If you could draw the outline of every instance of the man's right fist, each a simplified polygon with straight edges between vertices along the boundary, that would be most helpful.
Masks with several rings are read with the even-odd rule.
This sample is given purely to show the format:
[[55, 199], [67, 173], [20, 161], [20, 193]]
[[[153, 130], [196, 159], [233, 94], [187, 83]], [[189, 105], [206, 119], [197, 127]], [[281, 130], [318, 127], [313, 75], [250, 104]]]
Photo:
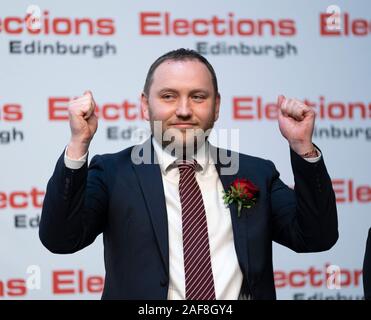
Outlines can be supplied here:
[[71, 100], [68, 107], [69, 120], [71, 131], [71, 138], [70, 142], [68, 146], [67, 155], [73, 159], [77, 159], [83, 156], [87, 151], [89, 147], [91, 141], [97, 129], [98, 123], [97, 117], [94, 112], [96, 105], [92, 95], [91, 91], [86, 91], [83, 96], [76, 99]]

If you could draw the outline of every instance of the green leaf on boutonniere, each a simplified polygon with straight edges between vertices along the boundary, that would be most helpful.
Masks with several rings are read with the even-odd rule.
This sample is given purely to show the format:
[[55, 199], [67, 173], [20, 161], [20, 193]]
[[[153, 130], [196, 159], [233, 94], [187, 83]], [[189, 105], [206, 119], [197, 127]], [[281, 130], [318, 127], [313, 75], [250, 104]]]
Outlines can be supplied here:
[[246, 179], [239, 179], [237, 178], [231, 185], [228, 190], [228, 191], [224, 193], [223, 199], [225, 204], [229, 205], [233, 203], [237, 204], [238, 217], [240, 217], [241, 212], [243, 208], [250, 208], [257, 203], [257, 196], [259, 193], [259, 188], [250, 181]]

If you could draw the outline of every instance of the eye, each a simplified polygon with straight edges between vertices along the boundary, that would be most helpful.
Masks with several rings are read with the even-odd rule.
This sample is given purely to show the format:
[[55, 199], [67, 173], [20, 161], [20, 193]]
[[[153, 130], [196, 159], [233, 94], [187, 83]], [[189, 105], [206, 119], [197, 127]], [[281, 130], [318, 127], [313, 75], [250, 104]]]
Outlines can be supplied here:
[[162, 99], [166, 101], [169, 101], [175, 99], [175, 96], [172, 94], [169, 93], [162, 95]]
[[198, 102], [203, 102], [201, 101], [205, 100], [205, 96], [201, 95], [195, 95], [191, 98], [195, 101]]

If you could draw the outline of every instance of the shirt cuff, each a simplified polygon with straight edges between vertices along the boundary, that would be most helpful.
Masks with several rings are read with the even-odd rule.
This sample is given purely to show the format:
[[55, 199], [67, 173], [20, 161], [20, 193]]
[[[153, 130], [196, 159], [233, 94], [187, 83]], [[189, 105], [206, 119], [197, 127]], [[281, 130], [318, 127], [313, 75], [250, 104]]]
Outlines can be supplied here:
[[87, 160], [87, 158], [88, 152], [87, 152], [80, 158], [76, 160], [71, 158], [67, 156], [67, 153], [68, 145], [65, 150], [64, 157], [64, 161], [65, 165], [67, 168], [76, 170], [81, 168], [85, 163]]
[[307, 161], [311, 163], [315, 163], [319, 161], [321, 159], [322, 155], [320, 151], [316, 148], [315, 148], [317, 152], [318, 156], [317, 157], [309, 158], [303, 158]]

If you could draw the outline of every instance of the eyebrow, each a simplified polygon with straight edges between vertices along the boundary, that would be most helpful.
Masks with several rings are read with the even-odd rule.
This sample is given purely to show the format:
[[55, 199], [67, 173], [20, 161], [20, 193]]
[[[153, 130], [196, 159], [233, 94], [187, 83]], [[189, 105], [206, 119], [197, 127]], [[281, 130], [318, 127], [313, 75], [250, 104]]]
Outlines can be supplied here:
[[205, 95], [209, 96], [210, 94], [210, 92], [206, 89], [195, 89], [191, 91], [191, 94], [199, 93], [203, 93]]
[[166, 88], [168, 87], [164, 88], [159, 91], [158, 90], [158, 94], [160, 94], [168, 92], [178, 92], [177, 90], [170, 88]]
[[[190, 94], [201, 93], [202, 93], [208, 96], [212, 93], [208, 92], [210, 91], [206, 89], [197, 88], [199, 89], [195, 89], [191, 90]], [[178, 90], [171, 88], [165, 87], [167, 88], [162, 88], [159, 92], [158, 90], [158, 94], [162, 94], [167, 92], [171, 92], [178, 93]]]

